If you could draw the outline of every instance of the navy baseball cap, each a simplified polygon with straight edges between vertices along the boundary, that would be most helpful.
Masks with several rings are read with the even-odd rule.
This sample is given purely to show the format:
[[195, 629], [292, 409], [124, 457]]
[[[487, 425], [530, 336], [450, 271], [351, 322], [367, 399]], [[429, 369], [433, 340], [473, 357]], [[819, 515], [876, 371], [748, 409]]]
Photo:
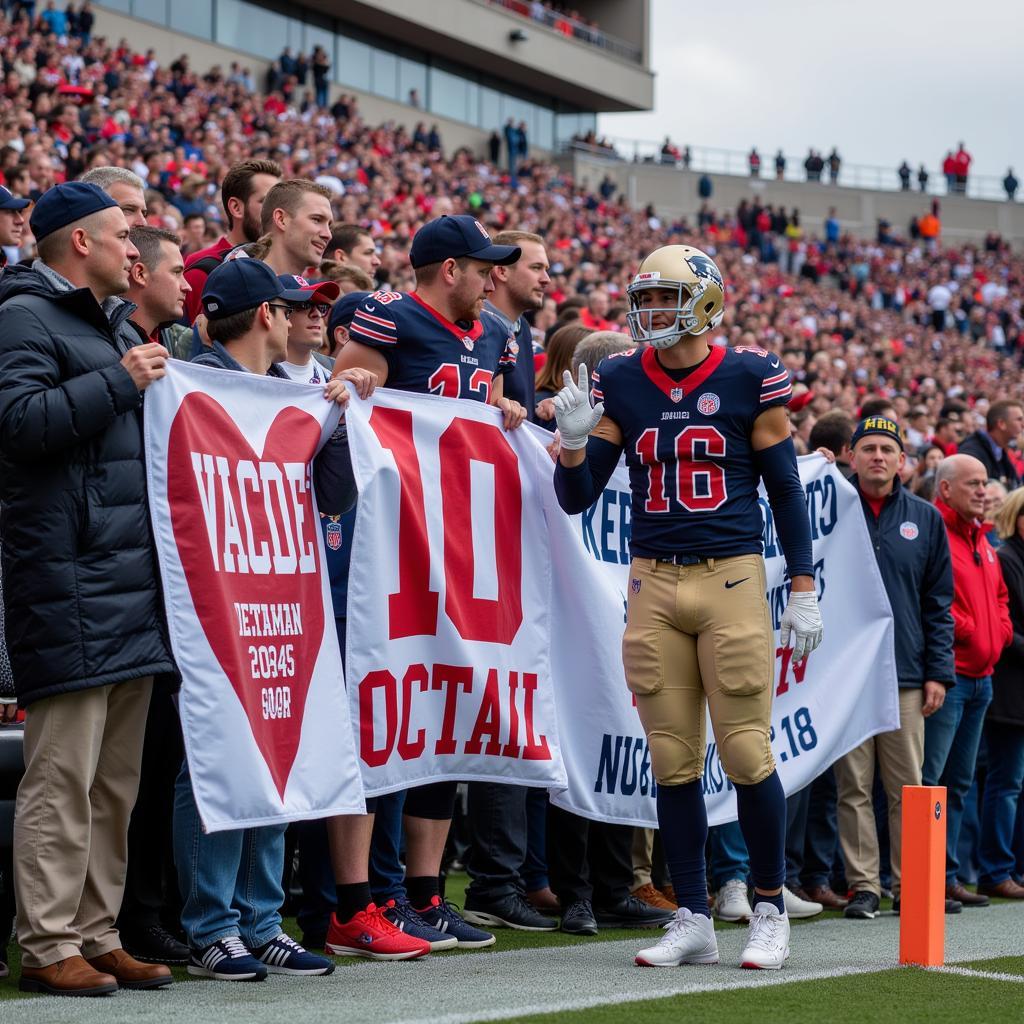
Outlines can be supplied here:
[[30, 200], [17, 197], [10, 192], [6, 187], [0, 186], [0, 210], [22, 210], [30, 204]]
[[104, 209], [119, 206], [112, 198], [95, 184], [78, 181], [74, 181], [56, 185], [47, 190], [36, 203], [30, 218], [30, 228], [37, 241], [66, 226]]
[[521, 249], [517, 246], [495, 245], [484, 227], [476, 218], [466, 215], [451, 216], [444, 215], [423, 225], [413, 237], [410, 253], [411, 265], [415, 268], [437, 263], [449, 258], [470, 257], [474, 259], [499, 265], [508, 265], [516, 262], [521, 256]]
[[347, 328], [351, 325], [355, 312], [365, 299], [373, 293], [366, 291], [355, 291], [341, 296], [332, 307], [328, 322], [328, 333], [331, 338], [335, 329], [339, 326]]
[[309, 292], [299, 288], [286, 288], [268, 265], [260, 260], [248, 258], [222, 263], [211, 271], [204, 286], [201, 300], [204, 311], [210, 320], [218, 320], [256, 307], [263, 303], [278, 299], [295, 303], [308, 302]]
[[855, 447], [857, 442], [866, 435], [873, 434], [883, 435], [895, 441], [901, 450], [904, 450], [904, 444], [899, 426], [887, 417], [873, 416], [861, 420], [854, 431], [851, 442], [851, 448]]
[[321, 281], [309, 281], [300, 275], [278, 275], [278, 279], [284, 288], [288, 290], [298, 289], [304, 292], [304, 297], [302, 301], [314, 302], [318, 299], [333, 303], [340, 294], [340, 286], [335, 282], [327, 280]]

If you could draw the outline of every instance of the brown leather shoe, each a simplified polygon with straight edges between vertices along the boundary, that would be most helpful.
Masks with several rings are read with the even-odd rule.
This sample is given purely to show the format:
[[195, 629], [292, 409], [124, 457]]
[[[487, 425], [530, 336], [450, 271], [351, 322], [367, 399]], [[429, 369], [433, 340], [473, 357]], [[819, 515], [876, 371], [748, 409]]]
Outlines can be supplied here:
[[833, 891], [831, 887], [827, 885], [808, 887], [804, 890], [806, 900], [822, 904], [825, 908], [838, 910], [846, 907], [849, 901]]
[[561, 909], [561, 905], [559, 900], [549, 886], [544, 888], [526, 893], [526, 899], [538, 912], [558, 915]]
[[173, 980], [170, 968], [164, 965], [142, 963], [132, 957], [123, 949], [115, 949], [103, 955], [89, 959], [88, 963], [93, 967], [114, 976], [120, 988], [131, 989], [149, 989], [161, 987], [170, 984]]
[[678, 905], [673, 887], [670, 883], [658, 888], [663, 897], [671, 903]]
[[22, 966], [19, 987], [20, 991], [55, 995], [89, 997], [116, 994], [118, 987], [117, 979], [111, 975], [97, 971], [79, 954], [41, 968]]
[[674, 912], [678, 909], [677, 904], [670, 902], [651, 882], [632, 891], [632, 895], [645, 903], [658, 909]]
[[1012, 878], [1008, 878], [998, 884], [986, 885], [979, 883], [978, 888], [978, 893], [986, 896], [1019, 900], [1024, 899], [1024, 886], [1018, 884]]
[[946, 897], [962, 903], [964, 907], [983, 907], [991, 905], [988, 896], [977, 894], [968, 890], [958, 880], [955, 884], [946, 886]]

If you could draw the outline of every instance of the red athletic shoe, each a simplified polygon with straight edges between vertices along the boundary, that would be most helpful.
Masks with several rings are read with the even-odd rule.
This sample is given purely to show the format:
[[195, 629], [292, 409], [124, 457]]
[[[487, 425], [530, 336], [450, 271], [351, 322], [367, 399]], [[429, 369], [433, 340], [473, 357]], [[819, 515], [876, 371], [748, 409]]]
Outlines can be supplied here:
[[403, 932], [384, 916], [383, 909], [372, 903], [363, 911], [359, 911], [349, 922], [343, 924], [332, 914], [325, 946], [327, 952], [336, 955], [355, 955], [380, 960], [402, 960], [422, 957], [431, 951], [429, 942], [411, 936]]

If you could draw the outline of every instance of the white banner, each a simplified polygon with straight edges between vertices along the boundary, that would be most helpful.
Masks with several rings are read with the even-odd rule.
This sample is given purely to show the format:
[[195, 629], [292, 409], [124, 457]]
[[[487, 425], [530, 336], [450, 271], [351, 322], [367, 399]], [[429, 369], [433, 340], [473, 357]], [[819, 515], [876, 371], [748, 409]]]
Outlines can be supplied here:
[[353, 400], [346, 418], [360, 493], [348, 587], [347, 664], [351, 714], [359, 734], [359, 754], [367, 795], [382, 794], [437, 779], [496, 780], [535, 786], [565, 786], [551, 678], [550, 574], [544, 504], [551, 487], [552, 463], [540, 443], [524, 430], [505, 432], [497, 409], [478, 403], [380, 389], [368, 402]]
[[[654, 785], [646, 739], [624, 678], [620, 651], [629, 575], [630, 487], [623, 463], [594, 507], [581, 517], [566, 518], [552, 496], [547, 508], [553, 559], [552, 660], [569, 789], [552, 793], [552, 801], [562, 807], [596, 820], [657, 827]], [[829, 765], [870, 736], [899, 726], [898, 696], [891, 609], [876, 564], [856, 491], [819, 455], [798, 460], [812, 532], [816, 583], [824, 624], [824, 643], [800, 666], [792, 665], [789, 650], [777, 646], [775, 696], [772, 715], [773, 751], [786, 794], [801, 790]], [[709, 718], [703, 783], [710, 824], [722, 824], [736, 819], [735, 791], [722, 770]], [[768, 504], [762, 492], [768, 597], [776, 635], [788, 595], [784, 560]]]
[[170, 360], [166, 376], [147, 389], [145, 405], [145, 437], [150, 508], [173, 652], [183, 679], [179, 705], [194, 794], [205, 828], [213, 831], [366, 811], [357, 765], [309, 463], [338, 420], [335, 406], [324, 402], [321, 390], [255, 374], [206, 368]]

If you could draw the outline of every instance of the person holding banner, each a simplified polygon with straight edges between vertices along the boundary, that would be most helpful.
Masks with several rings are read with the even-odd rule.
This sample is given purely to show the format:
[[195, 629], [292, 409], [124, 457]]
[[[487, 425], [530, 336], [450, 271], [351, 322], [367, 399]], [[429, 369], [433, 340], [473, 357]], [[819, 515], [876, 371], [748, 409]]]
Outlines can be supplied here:
[[[484, 402], [501, 409], [506, 430], [521, 426], [527, 410], [504, 395], [504, 378], [515, 369], [518, 346], [505, 321], [482, 308], [493, 291], [492, 268], [516, 263], [522, 252], [517, 245], [495, 245], [484, 227], [472, 216], [442, 216], [424, 225], [414, 236], [409, 257], [417, 279], [413, 293], [376, 291], [357, 307], [349, 327], [349, 340], [337, 358], [335, 375], [358, 366], [377, 374], [378, 383], [402, 390]], [[455, 937], [461, 948], [482, 948], [494, 944], [495, 936], [466, 922], [440, 894], [439, 872], [454, 809], [456, 783], [442, 782], [415, 787], [406, 794], [403, 819], [407, 846], [405, 893], [418, 920], [412, 920], [403, 903], [404, 927], [421, 932], [423, 925]], [[361, 939], [366, 914], [378, 910], [370, 900], [368, 860], [373, 821], [370, 817], [362, 846], [353, 842], [349, 825], [337, 817], [330, 824], [339, 912], [332, 921], [326, 948], [331, 952], [368, 955]], [[393, 856], [398, 847], [393, 835], [387, 844]]]
[[[183, 900], [182, 923], [190, 948], [188, 974], [223, 981], [263, 981], [269, 973], [323, 977], [333, 972], [334, 964], [328, 959], [310, 952], [282, 932], [280, 910], [283, 903], [284, 825], [207, 832], [202, 827], [187, 760], [182, 765], [176, 784], [173, 831], [176, 863]], [[286, 289], [268, 264], [249, 258], [221, 263], [208, 277], [201, 296], [213, 348], [195, 357], [195, 364], [289, 379], [276, 365], [286, 357], [292, 305], [308, 303], [309, 292], [301, 288]], [[356, 497], [345, 437], [338, 431], [315, 458], [313, 476], [319, 506], [326, 512], [344, 512], [353, 505]], [[332, 380], [324, 387], [324, 397], [343, 406], [349, 399], [344, 380]], [[368, 394], [373, 382], [365, 374], [357, 386], [362, 394]]]
[[593, 505], [625, 451], [632, 489], [631, 581], [622, 651], [626, 678], [647, 736], [656, 780], [659, 826], [679, 909], [663, 940], [637, 955], [638, 965], [657, 966], [718, 962], [718, 947], [708, 909], [705, 857], [707, 817], [701, 785], [705, 753], [704, 722], [708, 705], [723, 766], [736, 789], [739, 819], [750, 856], [755, 896], [743, 967], [779, 970], [789, 955], [789, 922], [784, 905], [786, 803], [771, 750], [770, 717], [774, 680], [774, 639], [767, 601], [758, 484], [763, 476], [792, 585], [781, 623], [781, 644], [794, 646], [793, 661], [803, 661], [822, 641], [822, 624], [815, 591], [810, 528], [785, 406], [792, 393], [789, 374], [777, 357], [758, 349], [710, 347], [704, 335], [719, 325], [724, 314], [724, 281], [715, 263], [699, 249], [676, 245], [661, 247], [643, 260], [629, 287], [629, 327], [640, 348], [604, 360], [593, 377], [593, 408], [585, 365], [554, 399], [562, 445], [554, 486], [562, 509], [572, 515]]
[[[906, 461], [899, 424], [880, 415], [861, 419], [852, 436], [852, 485], [857, 488], [876, 559], [894, 615], [894, 637], [899, 678], [900, 728], [868, 739], [836, 762], [834, 768], [838, 790], [839, 837], [852, 896], [843, 915], [857, 920], [877, 917], [881, 890], [878, 840], [872, 800], [876, 759], [887, 796], [894, 910], [899, 911], [902, 837], [902, 787], [921, 785], [926, 720], [941, 708], [956, 677], [953, 660], [953, 576], [948, 542], [942, 519], [935, 507], [909, 493], [898, 477]], [[947, 899], [946, 913], [960, 912], [960, 903]]]

